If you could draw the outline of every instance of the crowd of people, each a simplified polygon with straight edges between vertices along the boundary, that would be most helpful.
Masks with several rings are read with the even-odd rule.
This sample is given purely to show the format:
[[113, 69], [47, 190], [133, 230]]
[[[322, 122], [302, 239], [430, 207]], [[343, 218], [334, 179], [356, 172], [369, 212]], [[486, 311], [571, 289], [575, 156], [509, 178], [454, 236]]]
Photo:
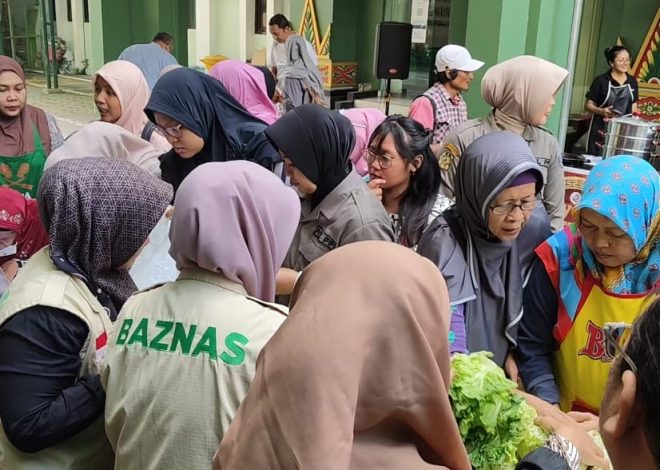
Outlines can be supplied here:
[[[132, 46], [93, 75], [94, 101], [101, 117], [64, 140], [53, 117], [28, 104], [24, 72], [10, 57], [0, 57], [0, 219], [0, 424], [0, 469], [159, 469], [163, 468], [268, 469], [472, 468], [449, 399], [452, 354], [485, 351], [526, 394], [551, 438], [521, 461], [517, 469], [574, 469], [579, 462], [608, 466], [586, 431], [599, 428], [614, 469], [660, 468], [658, 419], [660, 307], [654, 293], [660, 279], [660, 175], [643, 159], [624, 155], [605, 159], [589, 173], [573, 224], [564, 225], [564, 182], [558, 141], [544, 127], [568, 71], [543, 59], [524, 55], [496, 64], [484, 64], [459, 45], [449, 45], [437, 52], [435, 85], [411, 104], [410, 116], [387, 116], [374, 109], [331, 110], [319, 104], [323, 91], [313, 52], [282, 14], [269, 22], [277, 44], [269, 69], [234, 60], [221, 61], [206, 74], [171, 63], [173, 37], [160, 32], [151, 44]], [[489, 66], [480, 87], [491, 113], [470, 121], [462, 95], [481, 66]], [[133, 266], [154, 264], [167, 259], [177, 268], [138, 292]], [[167, 246], [148, 251], [160, 226], [170, 231]]]

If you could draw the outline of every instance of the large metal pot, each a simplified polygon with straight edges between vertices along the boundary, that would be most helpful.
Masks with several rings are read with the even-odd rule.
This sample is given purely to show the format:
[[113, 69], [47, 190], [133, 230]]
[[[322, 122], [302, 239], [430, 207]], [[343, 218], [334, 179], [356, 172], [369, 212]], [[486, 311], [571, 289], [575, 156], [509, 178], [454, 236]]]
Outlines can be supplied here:
[[602, 155], [605, 157], [624, 154], [637, 156], [650, 161], [657, 155], [660, 136], [660, 124], [630, 117], [621, 117], [611, 119], [608, 125], [608, 129]]

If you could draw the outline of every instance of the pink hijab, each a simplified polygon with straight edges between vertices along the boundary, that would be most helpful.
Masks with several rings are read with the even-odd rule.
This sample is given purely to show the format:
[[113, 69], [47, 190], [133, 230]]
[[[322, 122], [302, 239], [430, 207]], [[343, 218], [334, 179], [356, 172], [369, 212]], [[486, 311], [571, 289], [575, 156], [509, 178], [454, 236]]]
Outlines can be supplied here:
[[278, 119], [279, 115], [277, 109], [269, 97], [266, 88], [265, 78], [262, 72], [255, 67], [243, 62], [237, 60], [229, 59], [220, 62], [213, 66], [209, 72], [209, 74], [221, 82], [227, 90], [249, 113], [261, 120], [270, 125]]
[[[214, 459], [214, 470], [340, 469], [345, 470], [470, 470], [471, 466], [450, 406], [449, 298], [445, 282], [436, 266], [411, 250], [390, 242], [369, 241], [348, 244], [321, 257], [305, 269], [294, 290], [289, 317], [262, 350], [257, 361], [255, 378]], [[394, 272], [397, 282], [390, 282]]]
[[243, 285], [249, 295], [265, 301], [274, 301], [276, 275], [288, 250], [297, 227], [300, 215], [300, 203], [296, 193], [272, 173], [257, 164], [246, 161], [210, 162], [197, 167], [185, 178], [176, 195], [174, 213], [170, 232], [171, 246], [170, 253], [180, 270], [191, 266], [222, 274], [227, 278]]
[[340, 111], [341, 113], [349, 119], [354, 127], [356, 139], [350, 158], [358, 173], [362, 176], [368, 174], [368, 165], [366, 157], [369, 139], [374, 130], [385, 120], [386, 115], [377, 109], [367, 108], [353, 108]]
[[[97, 75], [106, 80], [117, 96], [121, 104], [122, 114], [115, 124], [137, 136], [141, 136], [143, 129], [149, 120], [144, 111], [150, 96], [149, 88], [142, 72], [137, 66], [130, 62], [122, 60], [110, 61], [99, 69], [91, 81], [95, 83]], [[171, 147], [165, 138], [154, 132], [149, 142], [167, 152]]]

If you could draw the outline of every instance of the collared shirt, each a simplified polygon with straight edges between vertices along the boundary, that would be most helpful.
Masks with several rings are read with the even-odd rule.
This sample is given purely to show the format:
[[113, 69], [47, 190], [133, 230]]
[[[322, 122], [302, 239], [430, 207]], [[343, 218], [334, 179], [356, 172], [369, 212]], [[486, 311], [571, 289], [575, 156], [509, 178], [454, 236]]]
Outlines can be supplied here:
[[[527, 125], [523, 132], [522, 136], [528, 144], [541, 169], [544, 180], [544, 186], [542, 190], [542, 198], [545, 209], [551, 219], [552, 229], [554, 233], [563, 227], [565, 212], [565, 185], [564, 172], [561, 158], [562, 154], [557, 140], [547, 129]], [[454, 197], [454, 181], [457, 165], [461, 155], [470, 144], [483, 135], [504, 130], [497, 125], [495, 117], [492, 111], [485, 117], [464, 122], [448, 134], [440, 153], [439, 161], [442, 177], [441, 191], [449, 197]]]
[[459, 124], [467, 120], [467, 106], [460, 94], [451, 96], [443, 84], [437, 83], [422, 95], [416, 98], [410, 106], [409, 116], [422, 124], [428, 130], [433, 130], [434, 135], [432, 144], [438, 144], [443, 142], [449, 132]]
[[353, 242], [369, 240], [394, 241], [394, 236], [391, 221], [381, 202], [371, 194], [370, 190], [356, 171], [352, 171], [320, 204], [312, 209], [310, 200], [303, 200], [301, 220], [283, 266], [296, 270], [301, 270], [318, 258], [333, 249]]

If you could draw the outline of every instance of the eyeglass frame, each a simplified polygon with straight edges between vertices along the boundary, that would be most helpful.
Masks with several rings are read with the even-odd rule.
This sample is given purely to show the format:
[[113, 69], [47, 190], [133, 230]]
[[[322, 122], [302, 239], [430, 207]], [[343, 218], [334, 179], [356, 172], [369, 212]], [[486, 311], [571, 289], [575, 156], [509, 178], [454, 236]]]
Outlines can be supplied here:
[[184, 124], [179, 123], [178, 125], [166, 128], [159, 125], [155, 124], [156, 128], [155, 129], [158, 133], [164, 137], [168, 137], [169, 136], [178, 140], [181, 136], [181, 130]]
[[[366, 161], [369, 165], [373, 164], [377, 159], [379, 165], [381, 169], [385, 170], [391, 168], [394, 158], [376, 152], [368, 148], [367, 149]], [[385, 166], [382, 162], [383, 158], [387, 163]]]
[[631, 63], [631, 59], [629, 58], [630, 59], [626, 59], [622, 60], [620, 59], [616, 59], [612, 62], [614, 62], [618, 64], [629, 64]]
[[[538, 202], [538, 198], [536, 198], [532, 201], [529, 201], [517, 203], [513, 203], [509, 202], [504, 204], [496, 205], [492, 205], [488, 207], [494, 215], [506, 216], [514, 212], [516, 208], [520, 209], [523, 214], [532, 212], [536, 206]], [[508, 207], [509, 209], [505, 212], [497, 212], [496, 210]], [[526, 209], [523, 207], [527, 204], [533, 204], [530, 208]]]
[[603, 326], [603, 331], [605, 336], [604, 347], [609, 356], [609, 350], [608, 346], [611, 345], [618, 355], [620, 355], [630, 368], [633, 373], [637, 374], [638, 368], [630, 356], [625, 352], [625, 345], [620, 345], [618, 339], [614, 337], [614, 332], [615, 328], [633, 329], [631, 324], [620, 322], [606, 322]]

